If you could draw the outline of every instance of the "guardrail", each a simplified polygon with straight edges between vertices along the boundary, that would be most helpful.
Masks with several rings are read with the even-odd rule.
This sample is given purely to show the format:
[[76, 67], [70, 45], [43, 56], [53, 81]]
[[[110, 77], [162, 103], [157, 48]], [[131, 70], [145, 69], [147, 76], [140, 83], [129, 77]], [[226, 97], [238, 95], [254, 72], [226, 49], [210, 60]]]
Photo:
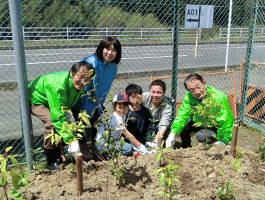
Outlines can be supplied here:
[[[52, 40], [56, 39], [75, 40], [101, 40], [105, 36], [113, 36], [121, 38], [132, 39], [165, 39], [171, 39], [173, 36], [173, 32], [172, 27], [166, 28], [153, 28], [131, 27], [72, 27], [23, 27], [23, 32], [25, 41], [35, 41], [33, 40], [41, 41]], [[4, 41], [5, 40], [12, 40], [12, 32], [11, 27], [0, 27], [0, 40]], [[180, 29], [180, 37], [195, 37], [198, 29]], [[201, 36], [201, 29], [199, 29], [199, 39]]]
[[[173, 27], [163, 28], [153, 28], [131, 27], [23, 27], [23, 32], [25, 41], [43, 41], [59, 39], [60, 40], [101, 40], [105, 36], [114, 36], [119, 38], [134, 39], [159, 39], [161, 40], [172, 39], [173, 35]], [[249, 29], [247, 28], [231, 28], [230, 34], [230, 38], [248, 38]], [[0, 40], [3, 41], [8, 40], [12, 40], [12, 32], [11, 27], [0, 27]], [[180, 28], [180, 37], [191, 38], [196, 37], [197, 29], [188, 29]], [[227, 38], [228, 34], [228, 28], [219, 28], [219, 39]], [[260, 37], [265, 37], [265, 28], [256, 28], [255, 32], [255, 36]], [[202, 30], [203, 29], [199, 29], [198, 37], [201, 38]]]
[[[249, 35], [249, 28], [231, 28], [230, 33], [230, 38], [239, 38], [237, 37], [243, 38], [247, 38], [249, 37], [248, 33]], [[228, 28], [220, 28], [219, 31], [219, 39], [226, 38], [227, 38], [228, 34]], [[255, 31], [255, 36], [258, 37], [265, 37], [265, 28], [256, 28]]]

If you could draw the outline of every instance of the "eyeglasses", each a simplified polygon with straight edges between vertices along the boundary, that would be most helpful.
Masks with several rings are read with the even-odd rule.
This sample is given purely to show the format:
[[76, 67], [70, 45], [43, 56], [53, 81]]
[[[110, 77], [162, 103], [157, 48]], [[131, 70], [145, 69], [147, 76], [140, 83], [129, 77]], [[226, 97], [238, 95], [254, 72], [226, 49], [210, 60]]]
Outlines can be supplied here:
[[76, 76], [77, 76], [79, 80], [83, 80], [87, 82], [88, 80], [89, 82], [91, 78], [90, 78], [89, 74], [85, 73], [81, 73], [83, 74], [76, 74]]
[[197, 84], [196, 87], [196, 88], [189, 89], [189, 91], [192, 95], [193, 94], [197, 91], [195, 90], [199, 90], [202, 89], [202, 85]]

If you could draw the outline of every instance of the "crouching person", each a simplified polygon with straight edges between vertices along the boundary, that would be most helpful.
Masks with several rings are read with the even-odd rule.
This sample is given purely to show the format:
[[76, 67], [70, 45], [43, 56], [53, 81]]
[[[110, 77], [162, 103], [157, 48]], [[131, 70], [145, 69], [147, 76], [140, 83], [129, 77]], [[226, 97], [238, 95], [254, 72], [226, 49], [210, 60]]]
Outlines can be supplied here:
[[[214, 143], [214, 145], [225, 146], [231, 141], [234, 119], [228, 103], [227, 97], [223, 92], [219, 91], [212, 87], [207, 85], [205, 81], [200, 75], [195, 73], [196, 74], [191, 74], [185, 79], [184, 84], [185, 87], [188, 91], [183, 98], [183, 102], [179, 109], [176, 117], [171, 127], [171, 132], [166, 142], [166, 147], [169, 148], [173, 146], [175, 141], [175, 136], [179, 134], [181, 138], [182, 144], [182, 148], [186, 148], [191, 147], [191, 139], [190, 132], [196, 132], [196, 136], [199, 142], [206, 142]], [[201, 126], [196, 128], [193, 123], [199, 122], [203, 125], [207, 119], [201, 117], [195, 116], [191, 113], [191, 107], [201, 104], [207, 98], [211, 98], [216, 104], [221, 105], [216, 108], [212, 109], [216, 111], [217, 115], [208, 116], [210, 117], [214, 116], [215, 123], [217, 125], [209, 129], [205, 134], [205, 127]], [[210, 93], [214, 96], [208, 95], [206, 95]]]
[[47, 161], [48, 169], [52, 170], [56, 169], [60, 161], [61, 155], [60, 151], [60, 147], [55, 145], [51, 143], [51, 138], [45, 139], [48, 135], [52, 133], [61, 135], [63, 140], [59, 145], [64, 145], [64, 142], [69, 142], [74, 138], [69, 138], [69, 134], [64, 133], [62, 129], [63, 124], [65, 120], [63, 110], [61, 109], [68, 110], [72, 108], [83, 93], [83, 89], [90, 81], [94, 73], [93, 66], [85, 62], [74, 63], [70, 71], [55, 72], [50, 74], [43, 75], [35, 79], [28, 85], [29, 93], [29, 98], [31, 106], [31, 111], [34, 116], [38, 118], [43, 122], [45, 130], [44, 135], [44, 151]]
[[[130, 155], [132, 154], [133, 146], [137, 147], [141, 147], [142, 144], [127, 130], [126, 125], [126, 115], [128, 114], [129, 106], [130, 102], [129, 101], [128, 95], [125, 93], [119, 93], [113, 97], [113, 103], [114, 111], [110, 119], [109, 123], [104, 123], [100, 126], [99, 130], [96, 135], [95, 139], [97, 142], [97, 147], [98, 151], [102, 152], [103, 159], [109, 159], [109, 156], [107, 152], [109, 151], [109, 147], [105, 147], [104, 145], [105, 139], [106, 141], [106, 136], [103, 137], [103, 134], [106, 129], [110, 130], [111, 128], [111, 137], [113, 137], [115, 141], [115, 147], [120, 149], [122, 154], [125, 155]], [[125, 142], [121, 149], [120, 141], [120, 137], [124, 137], [131, 143]], [[139, 151], [141, 152], [140, 148]]]

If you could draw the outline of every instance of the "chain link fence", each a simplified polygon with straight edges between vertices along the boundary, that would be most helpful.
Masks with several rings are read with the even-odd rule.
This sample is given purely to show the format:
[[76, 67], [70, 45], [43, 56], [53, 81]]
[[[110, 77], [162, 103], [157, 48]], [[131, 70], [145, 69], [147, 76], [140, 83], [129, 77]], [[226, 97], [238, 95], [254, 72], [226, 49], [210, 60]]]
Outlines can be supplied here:
[[[166, 95], [171, 96], [178, 100], [182, 99], [185, 92], [183, 82], [185, 75], [195, 72], [203, 74], [207, 83], [226, 93], [233, 93], [239, 119], [250, 123], [258, 128], [263, 128], [264, 118], [251, 115], [246, 115], [249, 98], [257, 99], [250, 95], [250, 84], [263, 91], [265, 87], [263, 78], [265, 57], [264, 50], [264, 30], [265, 3], [261, 0], [242, 0], [234, 1], [231, 7], [232, 1], [213, 0], [129, 0], [123, 1], [105, 0], [21, 0], [22, 25], [24, 30], [24, 40], [27, 74], [28, 82], [41, 75], [57, 71], [68, 71], [73, 64], [83, 58], [94, 53], [97, 45], [103, 36], [116, 36], [122, 44], [122, 60], [118, 70], [118, 74], [111, 89], [114, 93], [123, 92], [129, 83], [139, 84], [145, 91], [149, 91], [150, 77], [164, 77], [167, 85]], [[5, 0], [0, 0], [0, 37], [5, 39], [0, 40], [0, 75], [1, 79], [0, 86], [1, 98], [0, 121], [2, 130], [0, 134], [0, 154], [8, 146], [13, 146], [13, 152], [22, 155], [25, 151], [19, 101], [13, 43], [10, 32], [11, 26], [9, 2]], [[185, 29], [185, 11], [186, 5], [214, 5], [213, 24], [212, 28], [192, 29]], [[42, 147], [43, 141], [42, 134], [44, 130], [41, 122], [32, 116], [35, 147]], [[263, 110], [263, 97], [262, 94], [258, 102], [262, 100], [260, 104], [252, 109]], [[255, 30], [259, 30], [259, 34], [255, 35]], [[234, 73], [221, 73], [232, 71]], [[252, 61], [259, 64], [251, 64]]]

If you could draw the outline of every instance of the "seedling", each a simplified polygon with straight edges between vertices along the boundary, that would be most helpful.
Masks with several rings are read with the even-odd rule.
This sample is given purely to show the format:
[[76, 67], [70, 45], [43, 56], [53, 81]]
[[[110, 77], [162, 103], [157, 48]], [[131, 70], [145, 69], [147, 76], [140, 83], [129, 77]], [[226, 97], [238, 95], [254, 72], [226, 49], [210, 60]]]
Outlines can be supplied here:
[[259, 146], [259, 148], [254, 151], [259, 154], [259, 157], [258, 161], [260, 162], [264, 162], [265, 160], [265, 141], [263, 140], [262, 142], [258, 144]]
[[[5, 150], [5, 154], [1, 154], [0, 156], [1, 176], [1, 181], [0, 185], [3, 189], [5, 198], [8, 199], [8, 196], [13, 199], [20, 199], [20, 200], [24, 199], [21, 195], [21, 194], [18, 190], [20, 189], [29, 183], [30, 182], [26, 179], [27, 177], [22, 168], [19, 164], [18, 162], [13, 155], [8, 155], [8, 152], [13, 148], [8, 146]], [[9, 159], [11, 160], [15, 167], [11, 168], [7, 167], [7, 163]], [[9, 172], [12, 180], [8, 180], [7, 176], [7, 172]], [[12, 184], [11, 190], [7, 191], [7, 188], [9, 184]], [[0, 195], [0, 200], [1, 198], [1, 193]]]
[[202, 102], [197, 105], [193, 106], [191, 106], [191, 109], [190, 114], [196, 118], [197, 118], [197, 122], [194, 123], [194, 126], [199, 127], [204, 127], [205, 131], [205, 140], [206, 138], [205, 147], [207, 149], [208, 149], [212, 146], [207, 145], [208, 143], [207, 130], [208, 130], [213, 127], [214, 127], [218, 128], [219, 126], [218, 121], [217, 123], [216, 119], [219, 115], [220, 108], [222, 107], [221, 104], [214, 101], [214, 94], [216, 94], [212, 91], [207, 91], [203, 94], [203, 98]]
[[[157, 151], [156, 161], [160, 161], [164, 159], [168, 161], [168, 163], [166, 166], [162, 167], [161, 167], [153, 172], [153, 174], [157, 174], [160, 173], [159, 179], [158, 181], [160, 187], [163, 183], [164, 186], [162, 190], [156, 193], [157, 195], [159, 194], [163, 196], [163, 198], [168, 199], [172, 199], [176, 194], [180, 194], [178, 190], [174, 190], [174, 187], [172, 183], [173, 181], [178, 182], [180, 181], [176, 178], [179, 175], [174, 171], [177, 169], [183, 168], [182, 167], [177, 165], [173, 165], [171, 160], [167, 157], [164, 157], [163, 150], [164, 139], [161, 143], [161, 147], [159, 148], [155, 148]], [[174, 149], [170, 149], [166, 148], [165, 151], [169, 152], [173, 150]]]
[[220, 173], [223, 179], [223, 183], [222, 183], [221, 187], [217, 187], [217, 196], [222, 200], [232, 200], [236, 199], [236, 194], [237, 192], [233, 190], [232, 185], [234, 184], [230, 184], [230, 182], [229, 181], [225, 182], [224, 179], [224, 174], [221, 170]]
[[160, 187], [163, 183], [163, 189], [160, 191], [156, 193], [156, 195], [160, 194], [161, 195], [166, 199], [171, 199], [177, 194], [179, 194], [179, 191], [176, 189], [174, 189], [173, 181], [178, 182], [179, 182], [179, 179], [175, 178], [178, 176], [177, 172], [174, 171], [177, 169], [183, 168], [182, 167], [177, 165], [173, 165], [171, 161], [169, 159], [169, 164], [164, 167], [161, 167], [153, 172], [153, 174], [157, 174], [160, 173], [159, 179], [158, 181]]

